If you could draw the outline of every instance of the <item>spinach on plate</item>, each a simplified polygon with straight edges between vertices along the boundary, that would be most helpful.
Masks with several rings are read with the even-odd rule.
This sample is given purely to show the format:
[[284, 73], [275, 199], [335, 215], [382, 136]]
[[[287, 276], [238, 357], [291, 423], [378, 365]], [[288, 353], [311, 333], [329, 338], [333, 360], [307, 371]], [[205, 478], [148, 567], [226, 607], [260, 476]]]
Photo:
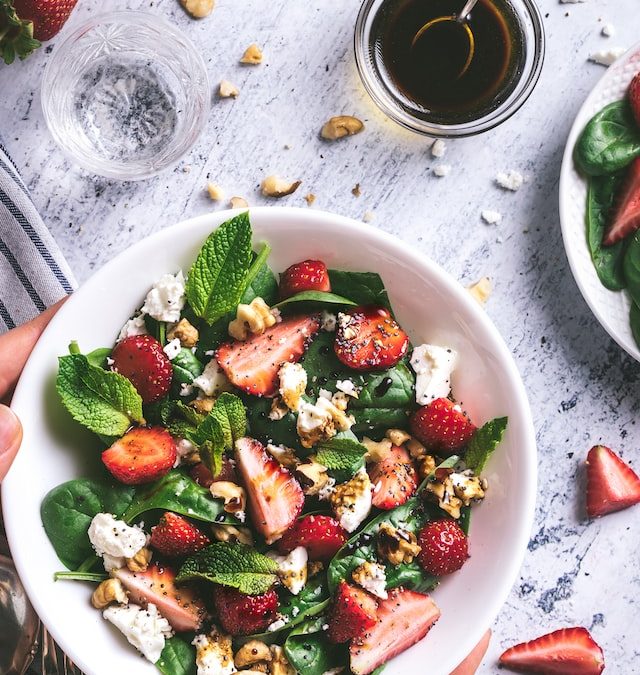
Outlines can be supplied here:
[[348, 651], [345, 645], [337, 645], [330, 643], [323, 628], [325, 617], [318, 617], [306, 621], [293, 629], [285, 641], [283, 648], [289, 662], [297, 672], [306, 675], [322, 675], [326, 672], [348, 663]]
[[197, 671], [196, 660], [196, 649], [187, 641], [177, 636], [167, 639], [159, 660], [155, 664], [163, 675], [196, 675]]
[[355, 272], [339, 270], [329, 270], [329, 275], [332, 292], [350, 299], [358, 305], [379, 305], [393, 311], [383, 282], [379, 274], [372, 272]]

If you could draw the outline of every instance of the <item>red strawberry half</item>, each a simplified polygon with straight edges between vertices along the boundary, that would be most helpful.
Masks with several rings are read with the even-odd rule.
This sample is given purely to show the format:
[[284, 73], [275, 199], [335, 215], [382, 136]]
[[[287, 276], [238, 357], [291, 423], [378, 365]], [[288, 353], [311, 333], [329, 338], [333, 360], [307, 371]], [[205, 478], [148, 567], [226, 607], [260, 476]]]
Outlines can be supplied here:
[[160, 614], [165, 617], [176, 631], [197, 631], [206, 615], [205, 607], [189, 587], [175, 585], [175, 571], [169, 567], [156, 563], [152, 563], [145, 572], [133, 572], [125, 567], [112, 572], [129, 593], [130, 601], [145, 606], [149, 603], [156, 605]]
[[471, 440], [477, 429], [457, 404], [446, 398], [439, 398], [414, 412], [410, 419], [411, 432], [430, 449], [443, 454], [453, 454], [464, 446]]
[[542, 675], [598, 675], [603, 671], [605, 664], [602, 650], [593, 639], [588, 630], [582, 627], [563, 628], [528, 642], [519, 644], [506, 650], [500, 657], [500, 663], [511, 669], [526, 672], [536, 673]]
[[277, 619], [278, 597], [273, 589], [264, 594], [258, 595], [246, 595], [233, 588], [217, 586], [214, 591], [214, 602], [220, 622], [225, 631], [233, 635], [246, 635], [263, 632], [267, 627]]
[[419, 533], [418, 540], [421, 550], [418, 556], [418, 561], [425, 571], [436, 576], [442, 576], [450, 574], [460, 569], [468, 559], [468, 548], [467, 537], [456, 521], [449, 519], [442, 519], [428, 522]]
[[370, 594], [363, 590], [350, 585], [342, 580], [336, 590], [329, 618], [327, 635], [330, 641], [337, 643], [344, 643], [354, 638], [362, 636], [365, 632], [375, 626], [377, 619], [377, 602]]
[[303, 291], [317, 291], [330, 292], [331, 288], [328, 271], [324, 262], [317, 260], [306, 260], [290, 266], [281, 274], [280, 283], [280, 298], [285, 299]]
[[417, 475], [411, 459], [406, 450], [396, 446], [392, 446], [390, 454], [382, 460], [370, 466], [369, 471], [370, 478], [373, 485], [373, 493], [372, 502], [374, 506], [384, 510], [389, 510], [405, 503], [413, 496], [417, 487]]
[[640, 478], [632, 469], [607, 447], [599, 445], [592, 447], [587, 456], [587, 514], [592, 518], [627, 508], [640, 502]]
[[168, 431], [161, 427], [138, 427], [132, 429], [114, 443], [102, 453], [102, 460], [108, 470], [116, 479], [125, 484], [134, 485], [151, 482], [166, 474], [175, 464], [177, 453], [175, 441]]
[[346, 542], [347, 538], [345, 531], [335, 519], [326, 515], [308, 515], [296, 521], [292, 527], [287, 530], [277, 544], [280, 553], [289, 553], [300, 545], [306, 549], [310, 560], [319, 561], [329, 561]]
[[635, 158], [628, 168], [620, 191], [616, 196], [616, 203], [610, 218], [610, 222], [604, 234], [602, 242], [604, 246], [611, 246], [635, 231], [640, 227], [640, 158]]
[[151, 403], [164, 397], [170, 389], [173, 373], [173, 368], [159, 341], [148, 335], [138, 335], [125, 338], [116, 344], [111, 355], [114, 362], [112, 368], [131, 381], [145, 403]]
[[424, 638], [440, 616], [440, 611], [431, 598], [427, 595], [400, 588], [390, 591], [388, 598], [379, 603], [377, 614], [377, 623], [361, 637], [353, 640], [350, 647], [350, 663], [352, 672], [356, 675], [367, 675], [383, 664]]
[[640, 126], [640, 73], [637, 73], [631, 82], [628, 89], [628, 98], [636, 121]]
[[237, 467], [248, 494], [248, 508], [255, 528], [265, 539], [268, 544], [275, 542], [294, 524], [302, 509], [304, 502], [304, 496], [301, 486], [288, 470], [266, 452], [262, 444], [253, 439], [246, 437], [236, 441], [236, 451]]
[[204, 532], [182, 516], [171, 512], [165, 512], [157, 525], [151, 529], [150, 545], [161, 554], [171, 557], [187, 556], [197, 552], [209, 544], [210, 540]]
[[334, 350], [339, 360], [347, 366], [356, 370], [371, 370], [391, 368], [406, 354], [409, 344], [408, 336], [400, 327], [386, 308], [371, 306], [357, 308], [340, 314], [334, 344]]
[[283, 362], [297, 362], [303, 355], [309, 342], [318, 331], [320, 324], [317, 318], [306, 316], [297, 316], [288, 318], [268, 329], [262, 335], [256, 335], [244, 342], [232, 342], [221, 345], [216, 352], [216, 360], [228, 378], [235, 386], [248, 393], [258, 396], [272, 397], [276, 395], [279, 383], [278, 372]]

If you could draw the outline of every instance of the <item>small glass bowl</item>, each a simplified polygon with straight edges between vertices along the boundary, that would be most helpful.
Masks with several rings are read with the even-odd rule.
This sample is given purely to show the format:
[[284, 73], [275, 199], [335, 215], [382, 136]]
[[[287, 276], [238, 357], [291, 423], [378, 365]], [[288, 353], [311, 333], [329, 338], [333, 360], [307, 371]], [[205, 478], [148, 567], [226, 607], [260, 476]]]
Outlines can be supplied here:
[[411, 104], [406, 97], [400, 96], [379, 66], [380, 55], [373, 30], [377, 16], [392, 0], [364, 0], [357, 18], [355, 30], [355, 53], [357, 68], [365, 88], [378, 107], [389, 117], [406, 128], [424, 135], [440, 137], [461, 137], [475, 135], [491, 129], [505, 121], [521, 107], [532, 92], [539, 78], [544, 58], [545, 40], [542, 18], [534, 0], [507, 0], [519, 22], [523, 36], [522, 48], [523, 58], [522, 66], [516, 76], [517, 80], [511, 92], [493, 108], [476, 118], [450, 124], [438, 123], [428, 119], [428, 113]]
[[209, 110], [211, 94], [205, 63], [194, 46], [181, 32], [157, 17], [137, 11], [118, 11], [95, 16], [72, 32], [56, 49], [44, 73], [42, 88], [42, 108], [47, 125], [56, 142], [71, 159], [95, 174], [122, 180], [135, 180], [147, 178], [176, 163], [195, 143], [206, 122]]

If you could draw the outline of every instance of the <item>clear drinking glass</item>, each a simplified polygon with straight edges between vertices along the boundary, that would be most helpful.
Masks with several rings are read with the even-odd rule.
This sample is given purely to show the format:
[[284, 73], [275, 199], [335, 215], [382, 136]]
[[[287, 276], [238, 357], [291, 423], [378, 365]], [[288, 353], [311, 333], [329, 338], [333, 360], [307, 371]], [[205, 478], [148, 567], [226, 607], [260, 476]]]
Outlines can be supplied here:
[[45, 120], [54, 139], [68, 156], [89, 171], [111, 178], [133, 180], [146, 178], [177, 162], [193, 145], [205, 125], [210, 105], [210, 87], [205, 64], [195, 46], [179, 31], [163, 20], [143, 12], [119, 11], [96, 16], [80, 26], [57, 47], [45, 71], [42, 86], [42, 103]]

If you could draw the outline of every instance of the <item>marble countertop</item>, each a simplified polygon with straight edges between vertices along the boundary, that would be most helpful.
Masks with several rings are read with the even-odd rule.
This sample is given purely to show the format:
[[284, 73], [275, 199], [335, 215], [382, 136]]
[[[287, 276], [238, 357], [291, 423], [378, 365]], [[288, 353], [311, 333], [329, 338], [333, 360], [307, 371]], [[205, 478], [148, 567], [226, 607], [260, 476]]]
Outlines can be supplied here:
[[[495, 658], [505, 646], [565, 625], [587, 625], [605, 651], [609, 673], [639, 673], [637, 633], [640, 584], [637, 532], [631, 529], [638, 512], [626, 511], [589, 524], [583, 514], [583, 461], [590, 446], [600, 441], [610, 445], [630, 461], [638, 460], [636, 418], [639, 408], [640, 366], [618, 348], [590, 313], [571, 276], [562, 245], [557, 202], [560, 161], [572, 120], [586, 95], [605, 70], [586, 61], [592, 51], [615, 46], [630, 47], [637, 38], [637, 21], [631, 21], [638, 0], [591, 0], [578, 4], [559, 4], [557, 0], [539, 0], [547, 33], [547, 58], [539, 85], [524, 108], [503, 126], [481, 137], [447, 142], [445, 162], [453, 167], [445, 179], [434, 176], [428, 140], [404, 130], [385, 118], [372, 104], [359, 81], [353, 58], [352, 36], [358, 0], [270, 0], [218, 0], [212, 17], [198, 23], [186, 16], [175, 0], [128, 0], [127, 7], [155, 12], [184, 30], [201, 49], [213, 84], [226, 77], [242, 90], [237, 100], [214, 100], [207, 129], [184, 161], [174, 169], [144, 182], [122, 183], [94, 176], [68, 162], [49, 136], [41, 113], [39, 89], [42, 72], [56, 41], [24, 62], [0, 68], [0, 131], [39, 208], [81, 282], [125, 247], [166, 226], [218, 207], [208, 199], [205, 188], [208, 178], [224, 187], [228, 196], [242, 195], [253, 205], [268, 203], [259, 195], [258, 184], [270, 172], [302, 180], [304, 186], [280, 204], [306, 206], [303, 196], [312, 191], [318, 198], [313, 206], [360, 219], [369, 210], [373, 215], [371, 226], [393, 233], [439, 263], [466, 285], [488, 274], [496, 289], [485, 308], [510, 346], [527, 387], [537, 431], [540, 481], [536, 520], [522, 573], [495, 624], [492, 644], [480, 673], [496, 672]], [[351, 113], [366, 121], [366, 132], [338, 144], [323, 144], [316, 134], [328, 116]], [[493, 184], [497, 171], [520, 169], [529, 179], [517, 193], [502, 191]], [[265, 66], [242, 69], [237, 62], [245, 47], [254, 40], [265, 48]], [[125, 3], [81, 0], [72, 20], [76, 24], [94, 12]], [[501, 224], [488, 226], [479, 218], [482, 209], [496, 209], [504, 215]], [[617, 29], [615, 37], [601, 37], [602, 24], [611, 20]], [[356, 198], [350, 190], [359, 182], [362, 194]]]

